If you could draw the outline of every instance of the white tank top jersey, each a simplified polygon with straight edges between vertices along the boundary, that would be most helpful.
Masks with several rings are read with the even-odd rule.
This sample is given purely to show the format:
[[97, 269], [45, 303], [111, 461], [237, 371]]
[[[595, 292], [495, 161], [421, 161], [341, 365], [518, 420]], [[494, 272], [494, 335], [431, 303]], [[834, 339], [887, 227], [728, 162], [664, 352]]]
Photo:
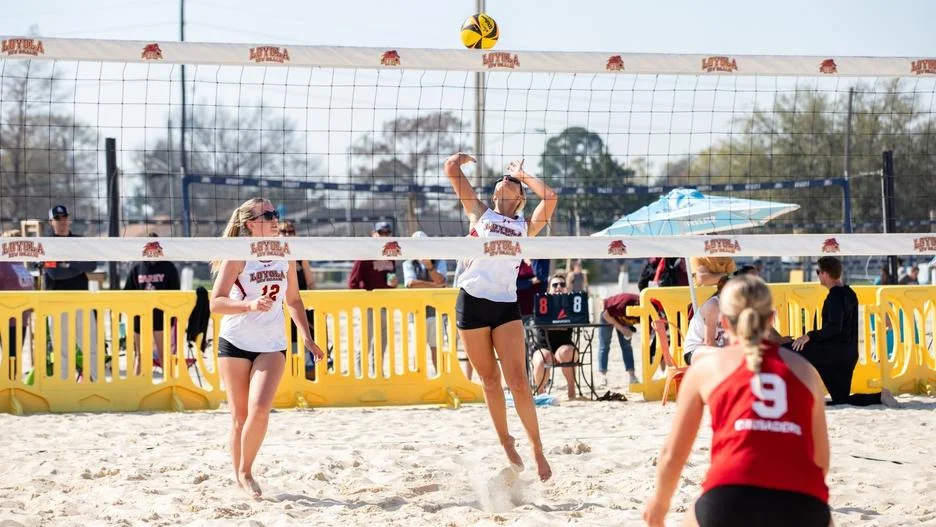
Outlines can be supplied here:
[[[704, 345], [705, 338], [704, 334], [705, 330], [705, 325], [702, 314], [704, 307], [714, 303], [715, 307], [718, 308], [718, 297], [713, 296], [703, 304], [701, 308], [695, 312], [689, 324], [683, 347], [684, 353], [694, 352], [695, 350]], [[716, 324], [715, 345], [718, 347], [724, 347], [725, 343], [724, 330], [720, 324]]]
[[[518, 253], [516, 258], [502, 259], [484, 259], [478, 260], [466, 259], [464, 270], [458, 278], [458, 286], [471, 296], [497, 302], [516, 302], [516, 282], [522, 258]], [[470, 236], [493, 239], [527, 236], [527, 224], [521, 213], [514, 219], [501, 215], [488, 208], [485, 213], [480, 217], [470, 232]]]
[[270, 310], [266, 312], [258, 311], [223, 315], [219, 336], [242, 350], [254, 352], [277, 352], [287, 349], [285, 328], [284, 301], [288, 284], [287, 277], [289, 262], [284, 261], [246, 261], [244, 269], [238, 276], [228, 296], [236, 300], [252, 301], [266, 295], [274, 301]]

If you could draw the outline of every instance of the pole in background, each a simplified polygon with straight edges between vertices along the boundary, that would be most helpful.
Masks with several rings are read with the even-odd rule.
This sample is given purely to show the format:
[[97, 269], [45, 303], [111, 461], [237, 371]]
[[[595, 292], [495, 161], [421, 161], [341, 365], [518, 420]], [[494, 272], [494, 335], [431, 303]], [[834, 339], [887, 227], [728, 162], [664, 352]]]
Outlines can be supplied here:
[[[116, 160], [116, 140], [113, 138], [105, 138], [106, 166], [106, 177], [108, 212], [108, 233], [109, 237], [120, 237], [119, 224], [120, 205], [119, 198], [119, 187], [118, 172]], [[119, 279], [116, 260], [108, 262], [109, 278], [109, 286], [110, 290], [119, 290]]]
[[843, 233], [852, 233], [851, 205], [850, 186], [850, 164], [851, 142], [852, 126], [853, 102], [855, 91], [854, 86], [849, 89], [847, 112], [845, 144], [844, 166], [843, 203]]
[[[894, 184], [893, 182], [894, 174], [893, 151], [888, 150], [883, 152], [882, 163], [882, 174], [881, 178], [882, 190], [882, 201], [883, 227], [884, 233], [893, 233], [896, 231], [894, 213]], [[898, 265], [897, 256], [891, 254], [888, 258], [888, 265], [891, 279], [895, 284], [898, 276]]]
[[[181, 67], [181, 112], [180, 145], [181, 169], [183, 176], [189, 173], [186, 149], [186, 135], [188, 122], [186, 108], [186, 68], [184, 64]], [[180, 41], [185, 42], [185, 0], [180, 0]], [[183, 224], [184, 236], [190, 236], [190, 229], [188, 228], [189, 218], [186, 216], [183, 220]], [[187, 195], [183, 182], [183, 196]], [[188, 213], [187, 207], [183, 207], [183, 213]]]
[[[474, 179], [473, 186], [476, 191], [480, 191], [483, 181], [485, 164], [483, 154], [484, 106], [484, 90], [485, 76], [483, 72], [475, 72], [475, 104], [474, 127], [474, 155], [477, 160], [476, 174]], [[476, 0], [476, 12], [481, 13], [485, 12], [485, 0]]]

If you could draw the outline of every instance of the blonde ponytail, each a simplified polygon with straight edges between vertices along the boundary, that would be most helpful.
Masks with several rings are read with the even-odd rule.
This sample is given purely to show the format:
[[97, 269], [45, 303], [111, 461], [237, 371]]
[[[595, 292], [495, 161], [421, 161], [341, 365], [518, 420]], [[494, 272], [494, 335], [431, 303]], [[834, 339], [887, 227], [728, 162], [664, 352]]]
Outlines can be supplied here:
[[770, 290], [760, 278], [748, 275], [744, 275], [731, 279], [725, 286], [720, 296], [720, 310], [730, 323], [734, 333], [741, 342], [747, 368], [754, 373], [751, 385], [758, 394], [761, 388], [759, 375], [763, 364], [763, 351], [761, 343], [769, 328], [773, 305]]
[[[246, 226], [246, 222], [254, 218], [254, 208], [267, 200], [260, 198], [251, 198], [235, 208], [223, 232], [222, 237], [234, 237], [247, 236], [251, 235], [249, 228]], [[213, 260], [211, 263], [211, 273], [216, 276], [221, 264], [221, 260]]]

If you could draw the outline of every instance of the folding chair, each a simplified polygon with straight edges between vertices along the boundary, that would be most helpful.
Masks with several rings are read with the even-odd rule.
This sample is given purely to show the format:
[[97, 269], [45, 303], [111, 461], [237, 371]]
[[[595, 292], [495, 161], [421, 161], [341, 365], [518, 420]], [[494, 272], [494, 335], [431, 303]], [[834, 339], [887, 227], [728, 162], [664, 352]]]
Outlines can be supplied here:
[[662, 359], [666, 367], [666, 377], [662, 401], [664, 407], [667, 403], [671, 384], [675, 382], [677, 394], [678, 392], [679, 384], [688, 367], [678, 367], [670, 352], [669, 341], [666, 332], [668, 321], [664, 319], [658, 319], [653, 321], [653, 328], [656, 334]]

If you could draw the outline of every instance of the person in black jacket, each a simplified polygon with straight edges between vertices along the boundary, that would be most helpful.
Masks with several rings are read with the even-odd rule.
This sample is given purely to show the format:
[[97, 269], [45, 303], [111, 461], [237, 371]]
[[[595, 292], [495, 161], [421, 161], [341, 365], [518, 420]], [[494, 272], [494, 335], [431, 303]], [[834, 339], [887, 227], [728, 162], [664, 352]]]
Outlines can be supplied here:
[[[139, 261], [132, 266], [125, 282], [124, 290], [164, 291], [181, 289], [179, 273], [175, 265], [170, 261]], [[153, 359], [154, 364], [161, 367], [163, 362], [163, 344], [164, 318], [162, 310], [154, 308], [152, 312], [152, 329], [155, 342]], [[140, 354], [140, 343], [141, 325], [139, 317], [134, 317], [134, 345], [135, 355]], [[136, 361], [136, 371], [139, 375], [141, 365], [139, 361]], [[149, 237], [156, 237], [156, 233], [151, 233]]]
[[842, 281], [842, 263], [835, 257], [826, 256], [819, 259], [817, 273], [820, 283], [830, 290], [822, 308], [822, 328], [811, 331], [793, 342], [791, 348], [802, 355], [817, 369], [832, 399], [831, 404], [847, 404], [858, 406], [881, 404], [896, 406], [898, 402], [885, 387], [880, 393], [860, 394], [851, 394], [852, 377], [858, 360], [859, 303], [855, 292]]
[[[42, 267], [42, 285], [44, 290], [88, 290], [88, 273], [95, 271], [98, 262], [79, 261], [67, 262], [43, 262]], [[71, 222], [67, 208], [63, 205], [56, 205], [49, 210], [49, 219], [54, 237], [77, 237], [70, 230]]]
[[[41, 263], [41, 288], [45, 290], [64, 291], [88, 291], [89, 287], [88, 273], [96, 270], [97, 262], [89, 261], [47, 261]], [[74, 338], [76, 353], [76, 370], [80, 379], [83, 374], [83, 355], [79, 343], [83, 341], [82, 329], [85, 310], [78, 309], [75, 313], [74, 318], [70, 320], [66, 312], [55, 322], [61, 326], [61, 342], [62, 364], [66, 363], [70, 326], [75, 328]], [[78, 237], [70, 230], [71, 222], [68, 210], [64, 205], [54, 205], [49, 212], [49, 220], [53, 237]], [[93, 366], [97, 364], [97, 354], [98, 344], [97, 337], [96, 310], [90, 310], [90, 338], [91, 380], [95, 379], [98, 373]], [[68, 368], [61, 368], [63, 379], [67, 374]]]

